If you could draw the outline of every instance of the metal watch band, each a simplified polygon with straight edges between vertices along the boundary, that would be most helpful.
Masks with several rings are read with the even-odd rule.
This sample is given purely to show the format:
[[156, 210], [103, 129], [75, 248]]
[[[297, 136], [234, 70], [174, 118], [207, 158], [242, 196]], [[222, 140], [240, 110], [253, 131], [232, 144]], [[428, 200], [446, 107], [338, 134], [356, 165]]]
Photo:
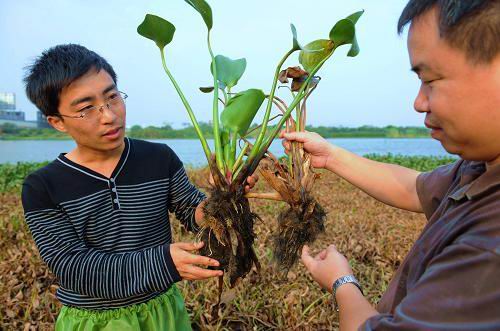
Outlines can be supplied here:
[[339, 287], [347, 283], [351, 283], [355, 285], [360, 291], [363, 295], [363, 291], [358, 281], [354, 275], [347, 275], [337, 279], [332, 286], [332, 290], [335, 309], [339, 313], [339, 309], [336, 298], [336, 292]]

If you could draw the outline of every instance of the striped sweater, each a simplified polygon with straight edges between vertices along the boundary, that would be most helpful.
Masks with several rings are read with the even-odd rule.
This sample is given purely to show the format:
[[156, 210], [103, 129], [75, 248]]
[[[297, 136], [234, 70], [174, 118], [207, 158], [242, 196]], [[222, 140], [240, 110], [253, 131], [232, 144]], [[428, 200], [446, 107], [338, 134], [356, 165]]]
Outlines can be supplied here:
[[124, 151], [115, 169], [109, 178], [71, 161], [62, 154], [55, 160], [27, 177], [23, 185], [22, 199], [26, 220], [42, 258], [56, 276], [60, 286], [56, 295], [63, 304], [86, 309], [109, 309], [122, 307], [147, 301], [163, 293], [180, 278], [170, 255], [169, 245], [172, 241], [169, 218], [169, 212], [173, 213], [188, 230], [197, 231], [194, 215], [195, 207], [206, 197], [190, 183], [180, 160], [167, 145], [126, 138]]

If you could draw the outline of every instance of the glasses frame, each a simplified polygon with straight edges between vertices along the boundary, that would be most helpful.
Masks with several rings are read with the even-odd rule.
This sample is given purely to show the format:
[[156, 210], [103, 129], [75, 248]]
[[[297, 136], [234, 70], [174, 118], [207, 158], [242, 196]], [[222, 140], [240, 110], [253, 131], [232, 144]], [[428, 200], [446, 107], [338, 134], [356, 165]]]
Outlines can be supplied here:
[[[55, 116], [62, 117], [79, 119], [84, 118], [89, 114], [82, 111], [83, 112], [79, 115], [66, 115], [58, 114]], [[111, 110], [110, 102], [109, 101], [97, 107], [96, 108], [96, 109], [93, 109], [89, 112], [93, 112], [97, 110], [102, 114], [102, 110], [105, 106], [108, 110]], [[123, 100], [123, 104], [125, 104], [125, 100], [129, 97], [128, 96], [125, 92], [119, 91], [118, 91], [121, 98]]]

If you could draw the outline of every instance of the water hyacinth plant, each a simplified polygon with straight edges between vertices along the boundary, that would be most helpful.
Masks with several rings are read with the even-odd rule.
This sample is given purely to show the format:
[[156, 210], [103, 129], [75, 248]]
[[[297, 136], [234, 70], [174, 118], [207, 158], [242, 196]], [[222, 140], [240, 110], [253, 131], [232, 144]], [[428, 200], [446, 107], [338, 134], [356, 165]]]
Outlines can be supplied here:
[[[303, 246], [314, 241], [320, 233], [324, 231], [324, 223], [326, 216], [324, 209], [313, 196], [312, 191], [315, 180], [320, 176], [314, 173], [309, 154], [304, 152], [303, 143], [291, 142], [289, 156], [285, 161], [267, 156], [261, 163], [260, 173], [273, 188], [277, 192], [276, 199], [285, 201], [290, 206], [277, 216], [278, 228], [273, 237], [273, 244], [274, 258], [278, 266], [285, 274], [295, 263]], [[331, 55], [337, 47], [346, 44], [352, 45], [347, 55], [353, 57], [358, 55], [359, 51], [355, 33], [355, 25], [364, 11], [359, 11], [336, 23], [329, 35], [329, 39], [322, 39], [316, 40], [304, 46], [299, 53], [299, 62], [301, 66], [290, 67], [281, 71], [278, 78], [281, 83], [289, 83], [289, 79], [293, 79], [289, 88], [294, 98], [292, 102], [295, 106], [295, 116], [285, 117], [281, 120], [286, 120], [286, 131], [305, 131], [307, 109], [306, 104], [308, 99], [317, 87], [320, 80], [320, 76], [314, 76], [316, 66]], [[277, 106], [286, 114], [289, 107], [283, 100], [276, 98], [278, 102]], [[302, 93], [303, 97], [300, 101], [296, 103], [297, 93]]]
[[[213, 93], [212, 114], [214, 145], [214, 154], [210, 149], [189, 103], [167, 66], [164, 48], [172, 41], [175, 31], [175, 25], [157, 15], [147, 14], [137, 30], [140, 35], [155, 42], [159, 49], [163, 68], [173, 85], [186, 109], [204, 150], [214, 182], [208, 193], [209, 197], [204, 206], [205, 220], [199, 235], [206, 244], [200, 253], [219, 260], [222, 268], [229, 277], [231, 287], [251, 270], [254, 265], [259, 268], [257, 257], [253, 249], [254, 235], [253, 227], [258, 216], [251, 212], [248, 200], [244, 190], [246, 178], [255, 171], [260, 161], [266, 154], [268, 148], [294, 110], [300, 109], [301, 101], [306, 98], [316, 84], [315, 75], [322, 66], [340, 45], [351, 44], [350, 54], [354, 56], [359, 51], [355, 37], [355, 24], [361, 13], [357, 13], [357, 19], [352, 17], [339, 21], [330, 32], [330, 39], [314, 41], [302, 48], [297, 40], [296, 28], [292, 25], [292, 46], [279, 62], [274, 75], [270, 94], [265, 94], [261, 89], [250, 89], [236, 93], [233, 90], [246, 69], [246, 59], [233, 60], [223, 55], [214, 56], [210, 39], [213, 23], [212, 10], [205, 0], [184, 0], [200, 14], [207, 28], [207, 45], [210, 58], [210, 70], [213, 77], [213, 85], [199, 89], [204, 93]], [[301, 63], [307, 71], [289, 106], [281, 106], [282, 114], [279, 122], [272, 130], [268, 130], [273, 105], [278, 104], [275, 95], [280, 73], [285, 62], [296, 51], [300, 51]], [[258, 135], [253, 145], [246, 141], [239, 151], [237, 147], [238, 141], [246, 136], [249, 128], [257, 112], [267, 98], [267, 104]], [[219, 104], [224, 108], [219, 113]], [[218, 284], [222, 286], [222, 278]]]

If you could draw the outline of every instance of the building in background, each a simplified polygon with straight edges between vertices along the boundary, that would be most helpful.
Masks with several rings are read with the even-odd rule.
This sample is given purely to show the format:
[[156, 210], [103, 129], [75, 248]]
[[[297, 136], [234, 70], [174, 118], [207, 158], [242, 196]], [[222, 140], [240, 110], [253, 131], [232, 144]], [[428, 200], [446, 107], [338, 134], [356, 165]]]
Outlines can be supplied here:
[[13, 124], [19, 127], [32, 128], [51, 128], [44, 115], [39, 111], [37, 111], [37, 121], [27, 121], [25, 117], [25, 113], [16, 109], [16, 98], [15, 93], [5, 92], [0, 92], [0, 125], [7, 123]]

